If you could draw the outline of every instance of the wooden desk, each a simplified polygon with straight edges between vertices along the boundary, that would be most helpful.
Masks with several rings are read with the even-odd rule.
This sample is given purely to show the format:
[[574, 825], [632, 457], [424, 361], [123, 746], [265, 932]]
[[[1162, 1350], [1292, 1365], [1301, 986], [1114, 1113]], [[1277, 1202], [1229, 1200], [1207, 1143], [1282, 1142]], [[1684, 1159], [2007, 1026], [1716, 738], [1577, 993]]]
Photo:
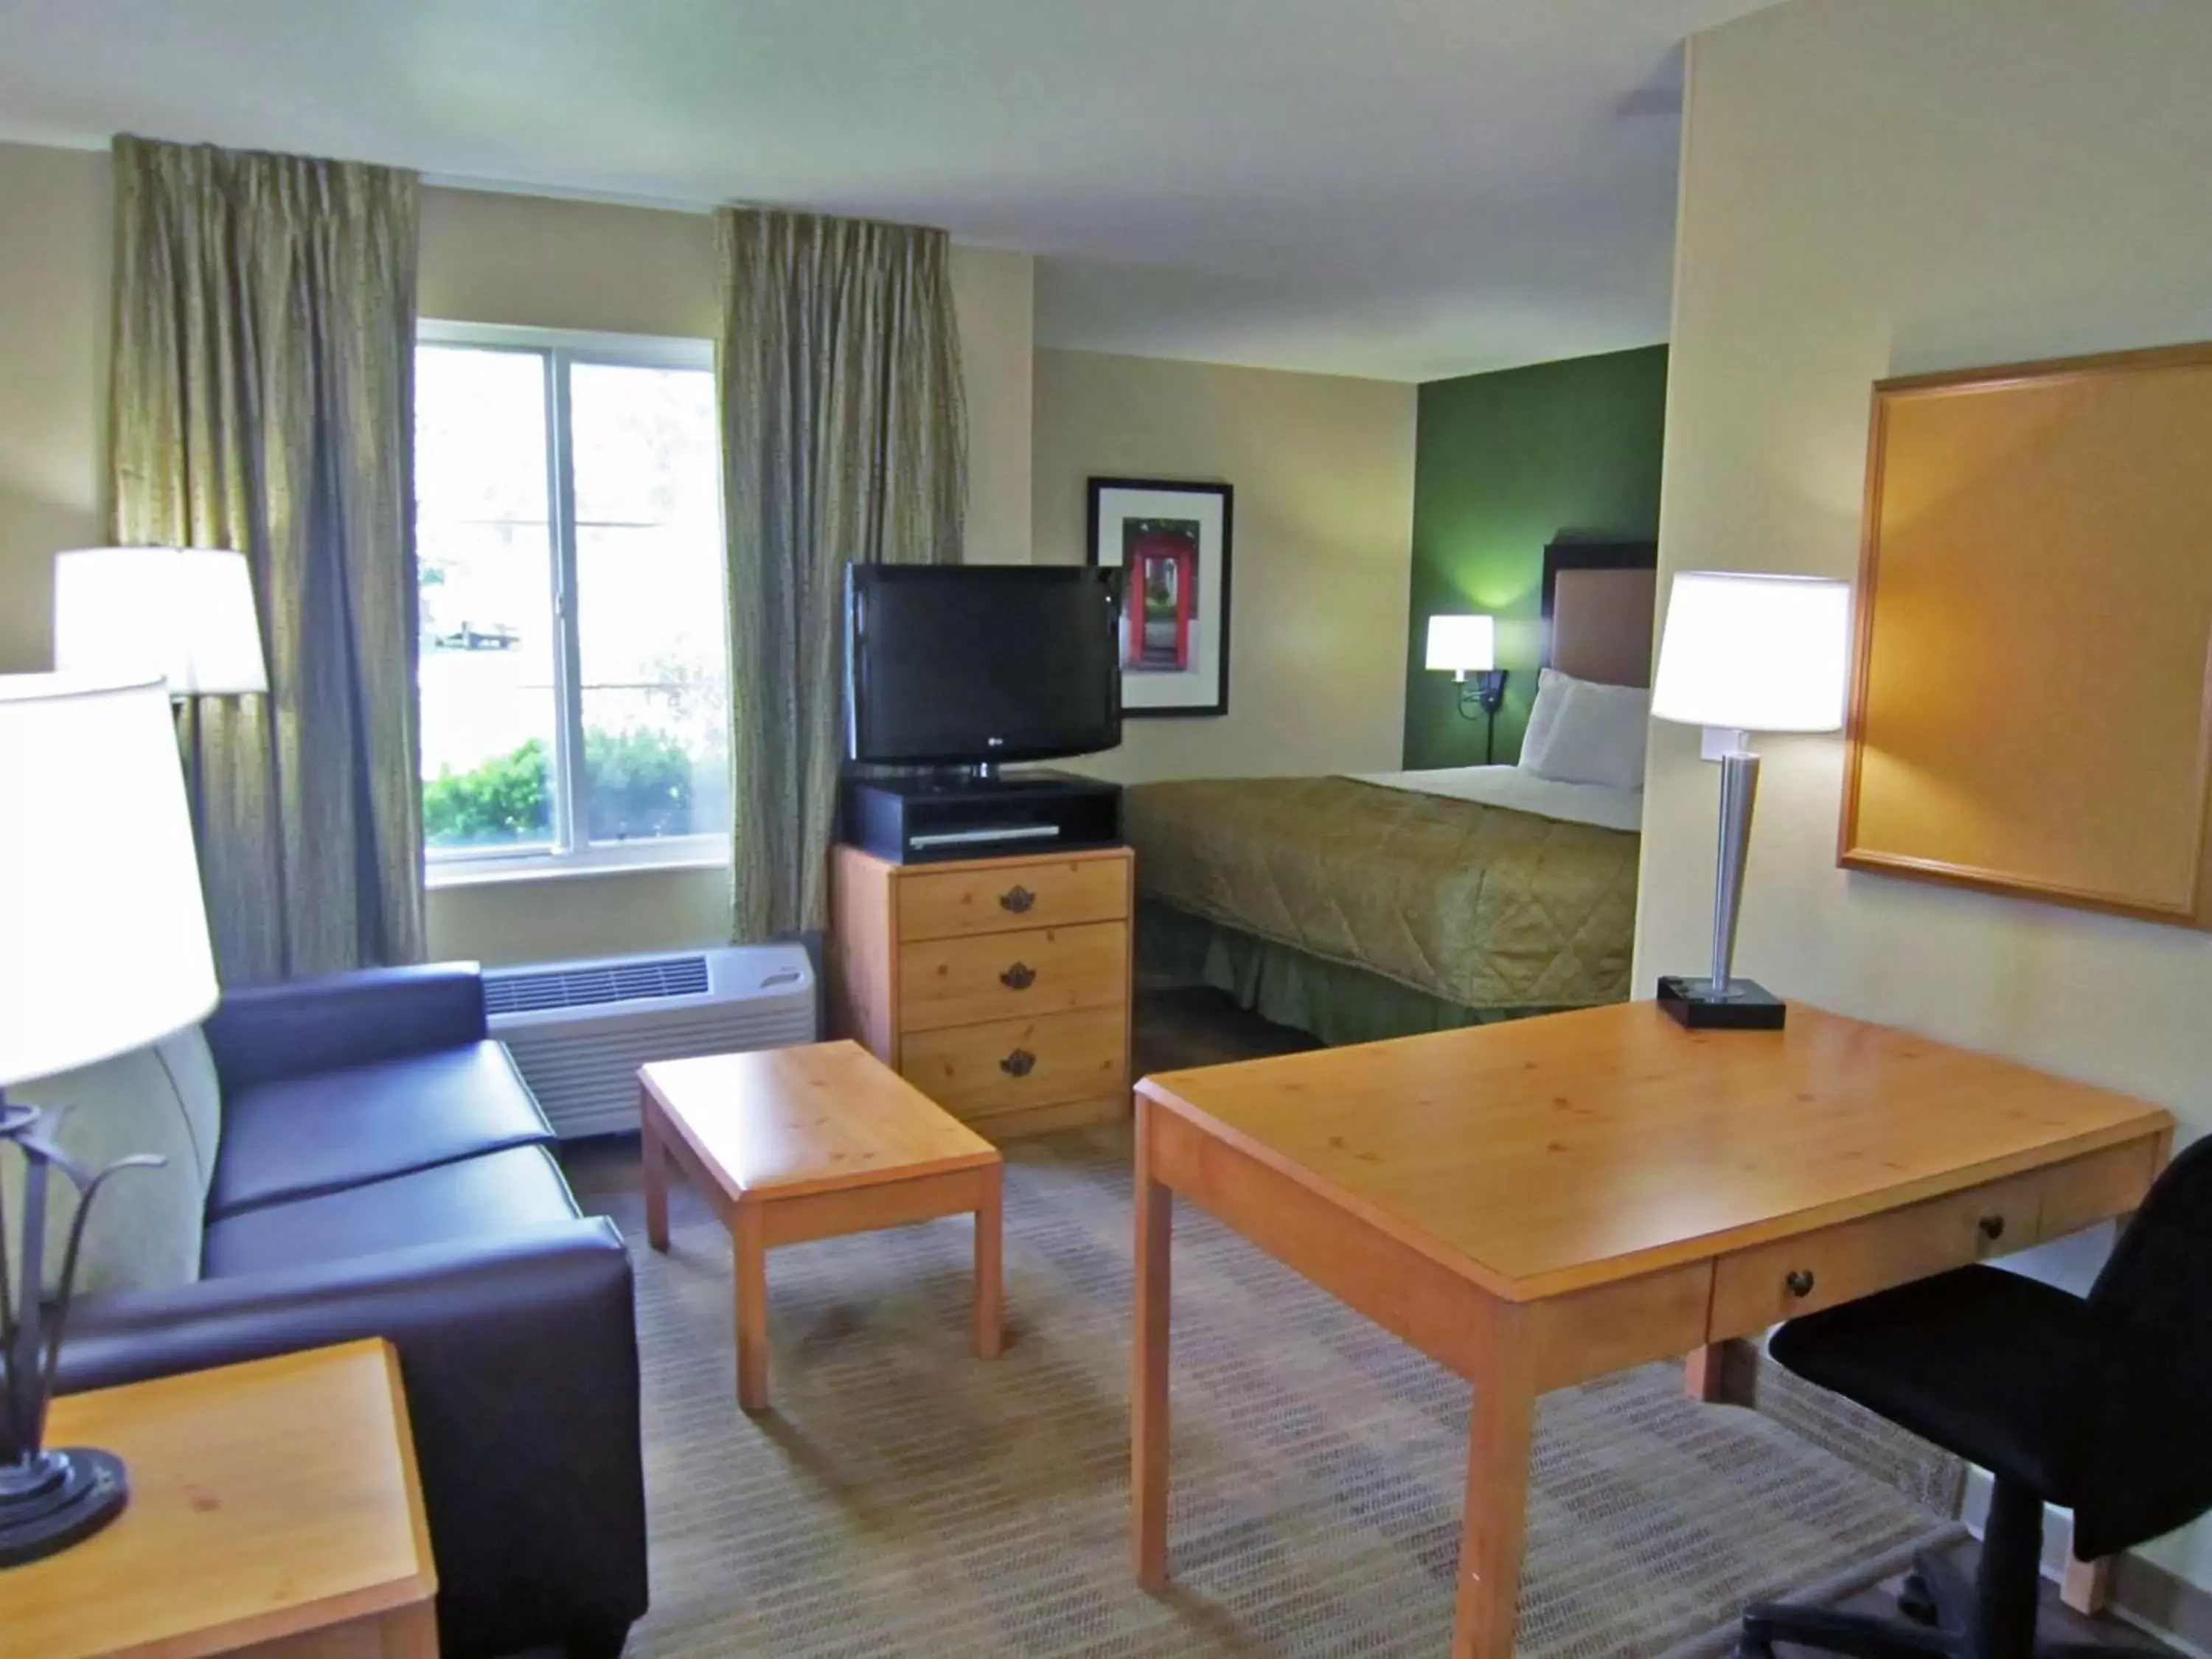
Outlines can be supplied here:
[[99, 1445], [125, 1457], [132, 1491], [129, 1508], [105, 1530], [65, 1553], [0, 1573], [0, 1655], [10, 1659], [158, 1659], [241, 1652], [258, 1659], [435, 1659], [434, 1574], [396, 1357], [382, 1340], [368, 1340], [65, 1397], [53, 1404], [50, 1443]]
[[743, 1410], [760, 1413], [769, 1405], [765, 1253], [771, 1247], [970, 1212], [975, 1215], [974, 1340], [980, 1357], [996, 1358], [1002, 1340], [1002, 1158], [997, 1149], [853, 1042], [841, 1042], [653, 1062], [640, 1068], [644, 1190], [649, 1244], [668, 1250], [668, 1182], [671, 1163], [681, 1165], [716, 1208], [732, 1239], [738, 1403]]
[[1534, 1400], [1544, 1391], [1762, 1329], [1784, 1318], [2073, 1231], [2134, 1210], [2166, 1156], [2173, 1120], [2147, 1103], [1917, 1036], [1793, 1006], [1786, 1032], [1686, 1032], [1649, 1003], [1634, 1003], [1385, 1042], [1160, 1075], [1137, 1085], [1136, 1322], [1133, 1417], [1133, 1552], [1138, 1581], [1157, 1589], [1166, 1569], [1170, 1245], [1172, 1194], [1180, 1194], [1474, 1385], [1466, 1515], [1452, 1648], [1455, 1659], [1509, 1659], [1513, 1649]]

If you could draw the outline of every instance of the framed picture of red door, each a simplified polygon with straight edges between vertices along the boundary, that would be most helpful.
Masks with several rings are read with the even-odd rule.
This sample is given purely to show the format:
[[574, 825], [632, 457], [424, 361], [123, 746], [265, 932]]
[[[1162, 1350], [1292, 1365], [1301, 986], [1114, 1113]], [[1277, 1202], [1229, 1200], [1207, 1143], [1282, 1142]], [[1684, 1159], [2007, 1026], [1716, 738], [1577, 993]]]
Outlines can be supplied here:
[[1088, 481], [1087, 562], [1125, 571], [1118, 629], [1124, 716], [1222, 716], [1228, 708], [1232, 488], [1226, 483], [1094, 477]]

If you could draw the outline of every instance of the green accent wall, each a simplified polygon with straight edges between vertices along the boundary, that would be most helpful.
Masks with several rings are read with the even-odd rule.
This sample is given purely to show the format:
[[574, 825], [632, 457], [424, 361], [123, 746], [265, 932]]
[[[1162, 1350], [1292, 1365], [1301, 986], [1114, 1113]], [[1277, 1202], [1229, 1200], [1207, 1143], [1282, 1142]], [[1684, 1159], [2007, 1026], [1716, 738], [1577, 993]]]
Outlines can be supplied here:
[[1498, 716], [1495, 758], [1504, 763], [1517, 757], [1540, 665], [1542, 548], [1562, 530], [1656, 537], [1668, 350], [1664, 344], [1424, 384], [1419, 389], [1404, 764], [1409, 769], [1480, 763], [1484, 721], [1461, 717], [1452, 677], [1423, 669], [1427, 618], [1440, 612], [1487, 611], [1498, 618], [1498, 663], [1509, 672], [1505, 703]]

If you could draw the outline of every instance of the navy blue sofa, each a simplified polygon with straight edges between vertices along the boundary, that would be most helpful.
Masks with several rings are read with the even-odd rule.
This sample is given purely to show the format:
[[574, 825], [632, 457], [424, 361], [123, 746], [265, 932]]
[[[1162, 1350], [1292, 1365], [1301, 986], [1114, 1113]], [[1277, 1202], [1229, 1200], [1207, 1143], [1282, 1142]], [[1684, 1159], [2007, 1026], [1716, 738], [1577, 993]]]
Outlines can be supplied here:
[[489, 1659], [538, 1647], [564, 1647], [577, 1659], [615, 1655], [647, 1601], [638, 1367], [630, 1261], [610, 1221], [581, 1216], [552, 1153], [554, 1134], [502, 1045], [488, 1039], [481, 975], [469, 964], [376, 970], [228, 994], [203, 1028], [220, 1085], [222, 1127], [206, 1212], [198, 1283], [85, 1298], [73, 1312], [60, 1371], [69, 1392], [374, 1335], [392, 1341], [401, 1361], [440, 1586], [439, 1623], [446, 1659]]

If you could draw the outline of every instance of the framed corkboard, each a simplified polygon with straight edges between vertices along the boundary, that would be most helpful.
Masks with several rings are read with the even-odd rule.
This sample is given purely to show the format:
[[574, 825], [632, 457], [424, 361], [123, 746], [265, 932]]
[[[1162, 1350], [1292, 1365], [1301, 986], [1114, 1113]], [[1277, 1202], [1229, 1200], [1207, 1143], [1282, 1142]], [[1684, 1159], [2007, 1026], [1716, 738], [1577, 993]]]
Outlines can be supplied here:
[[2198, 927], [2212, 925], [2212, 344], [2200, 345], [1887, 380], [1875, 386], [1839, 860], [1844, 865]]

